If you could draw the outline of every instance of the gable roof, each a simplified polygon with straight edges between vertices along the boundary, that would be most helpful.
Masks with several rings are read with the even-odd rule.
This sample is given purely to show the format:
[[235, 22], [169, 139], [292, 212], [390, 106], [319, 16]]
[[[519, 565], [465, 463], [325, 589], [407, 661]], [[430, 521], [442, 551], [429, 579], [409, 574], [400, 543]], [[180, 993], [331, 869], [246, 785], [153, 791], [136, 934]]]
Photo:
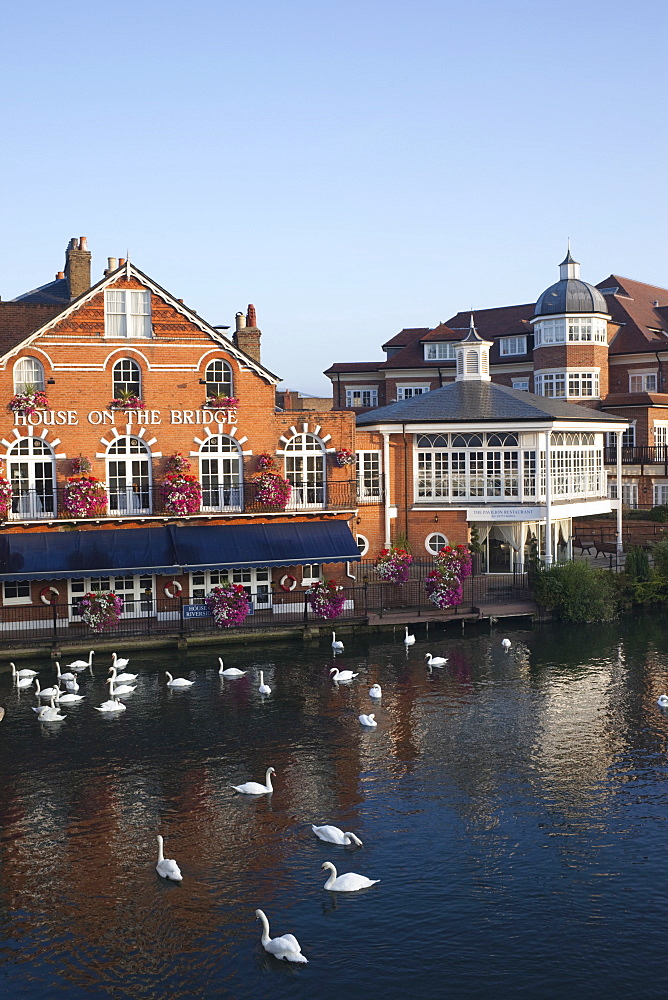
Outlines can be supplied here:
[[668, 290], [658, 286], [654, 286], [612, 274], [596, 285], [604, 295], [613, 323], [618, 324], [620, 328], [610, 344], [610, 355], [616, 355], [661, 350], [668, 348]]

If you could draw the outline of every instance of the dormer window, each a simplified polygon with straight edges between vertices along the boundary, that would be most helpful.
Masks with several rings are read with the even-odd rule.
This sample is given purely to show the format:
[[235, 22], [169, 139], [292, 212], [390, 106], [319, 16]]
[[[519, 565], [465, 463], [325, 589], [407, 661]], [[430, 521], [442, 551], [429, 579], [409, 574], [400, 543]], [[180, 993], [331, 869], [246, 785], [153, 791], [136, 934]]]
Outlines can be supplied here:
[[150, 291], [146, 290], [130, 289], [115, 289], [105, 291], [105, 337], [112, 338], [134, 339], [138, 338], [147, 339], [152, 336]]
[[500, 348], [500, 356], [506, 356], [523, 355], [527, 353], [527, 338], [523, 334], [522, 336], [504, 337], [499, 340]]
[[22, 393], [28, 391], [44, 391], [45, 385], [44, 369], [42, 364], [38, 359], [30, 357], [23, 357], [15, 364], [13, 373], [14, 389], [14, 393]]
[[455, 342], [436, 342], [424, 344], [424, 360], [435, 361], [454, 361], [456, 357], [455, 352]]
[[657, 375], [655, 371], [651, 373], [644, 373], [630, 374], [629, 379], [629, 392], [633, 393], [650, 392], [657, 392]]

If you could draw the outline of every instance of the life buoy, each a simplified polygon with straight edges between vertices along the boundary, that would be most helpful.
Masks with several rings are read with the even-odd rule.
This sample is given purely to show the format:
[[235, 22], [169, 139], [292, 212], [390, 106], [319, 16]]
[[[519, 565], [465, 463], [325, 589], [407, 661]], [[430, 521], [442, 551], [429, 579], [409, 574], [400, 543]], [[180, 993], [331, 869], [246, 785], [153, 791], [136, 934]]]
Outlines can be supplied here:
[[56, 598], [60, 596], [60, 591], [56, 588], [51, 586], [43, 588], [40, 592], [40, 598], [43, 604], [47, 605], [51, 605], [56, 602], [52, 601], [50, 594], [51, 595], [55, 595]]
[[297, 582], [296, 578], [294, 576], [285, 574], [281, 579], [280, 582], [281, 589], [287, 592], [293, 591], [295, 589]]
[[169, 584], [165, 585], [163, 589], [165, 596], [173, 600], [177, 595], [181, 593], [183, 589], [181, 584], [177, 580], [172, 580]]

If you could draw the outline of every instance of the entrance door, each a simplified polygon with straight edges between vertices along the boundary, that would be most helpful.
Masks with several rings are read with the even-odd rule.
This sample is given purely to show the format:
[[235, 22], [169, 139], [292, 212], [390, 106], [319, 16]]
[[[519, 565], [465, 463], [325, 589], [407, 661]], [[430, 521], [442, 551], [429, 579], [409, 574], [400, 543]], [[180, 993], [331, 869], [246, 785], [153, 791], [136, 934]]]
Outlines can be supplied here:
[[109, 495], [109, 509], [111, 513], [125, 514], [140, 513], [149, 514], [151, 510], [150, 485], [150, 465], [148, 448], [140, 439], [135, 437], [120, 437], [108, 448], [107, 473], [107, 480]]

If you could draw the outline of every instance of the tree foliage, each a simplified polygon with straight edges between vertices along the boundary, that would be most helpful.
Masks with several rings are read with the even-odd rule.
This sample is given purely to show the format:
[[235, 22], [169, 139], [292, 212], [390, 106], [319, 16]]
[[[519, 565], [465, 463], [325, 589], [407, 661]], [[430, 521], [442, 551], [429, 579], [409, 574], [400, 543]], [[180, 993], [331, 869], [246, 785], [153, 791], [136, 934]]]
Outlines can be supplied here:
[[582, 623], [609, 621], [616, 617], [619, 609], [619, 599], [617, 586], [613, 574], [606, 570], [592, 568], [586, 561], [577, 561], [554, 566], [539, 572], [535, 580], [535, 600], [543, 607], [554, 610], [563, 621]]

